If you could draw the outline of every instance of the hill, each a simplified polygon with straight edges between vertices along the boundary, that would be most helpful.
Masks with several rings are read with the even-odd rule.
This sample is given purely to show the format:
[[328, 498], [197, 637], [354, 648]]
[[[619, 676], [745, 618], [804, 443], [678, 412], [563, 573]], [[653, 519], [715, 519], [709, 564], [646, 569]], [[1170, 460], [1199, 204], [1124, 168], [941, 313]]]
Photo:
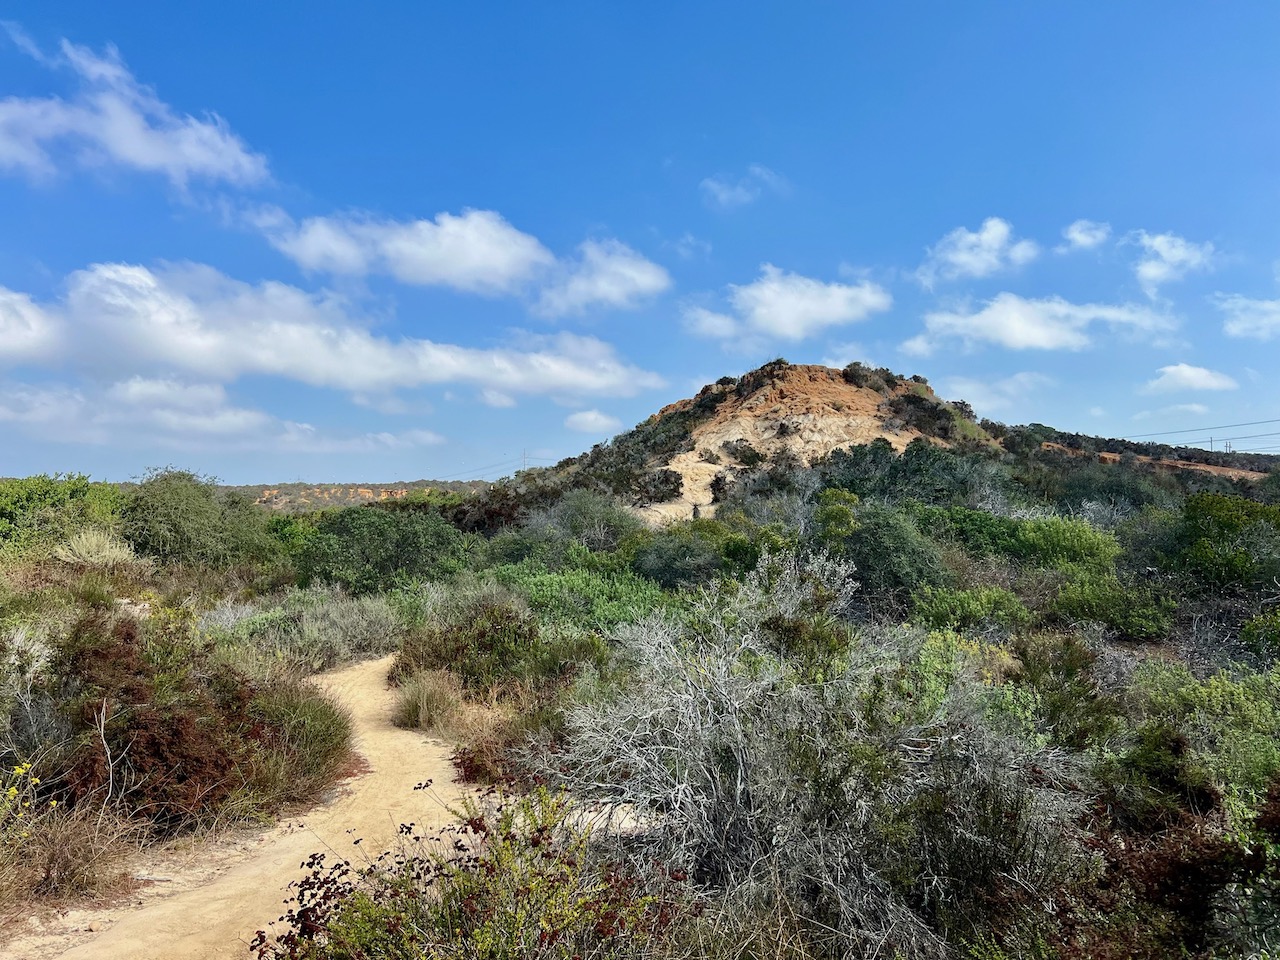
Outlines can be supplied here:
[[968, 404], [941, 401], [922, 377], [903, 378], [886, 369], [874, 369], [855, 363], [841, 370], [818, 365], [793, 365], [779, 358], [738, 378], [726, 377], [702, 388], [695, 396], [667, 405], [636, 427], [578, 457], [567, 459], [551, 469], [576, 486], [590, 481], [632, 501], [649, 520], [688, 518], [695, 510], [714, 510], [713, 485], [768, 461], [786, 460], [808, 465], [840, 448], [884, 438], [898, 451], [920, 436], [945, 446], [963, 442], [992, 444], [990, 436], [976, 423]]

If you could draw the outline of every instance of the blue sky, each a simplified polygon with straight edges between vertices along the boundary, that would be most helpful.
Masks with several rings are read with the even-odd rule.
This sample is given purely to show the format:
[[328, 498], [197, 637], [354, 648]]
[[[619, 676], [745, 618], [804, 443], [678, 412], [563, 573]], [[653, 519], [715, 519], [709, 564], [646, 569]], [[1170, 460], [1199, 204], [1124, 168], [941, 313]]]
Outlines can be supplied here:
[[[1109, 435], [1163, 434], [1190, 441], [1272, 431], [1211, 427], [1280, 417], [1276, 385], [1280, 332], [1280, 7], [1271, 2], [792, 4], [378, 4], [373, 15], [339, 4], [230, 3], [0, 3], [0, 394], [0, 476], [71, 470], [119, 480], [170, 462], [241, 482], [487, 477], [579, 452], [709, 381], [782, 355], [794, 363], [864, 361], [926, 376], [944, 397], [966, 399], [988, 417]], [[1235, 445], [1280, 450], [1280, 431]]]

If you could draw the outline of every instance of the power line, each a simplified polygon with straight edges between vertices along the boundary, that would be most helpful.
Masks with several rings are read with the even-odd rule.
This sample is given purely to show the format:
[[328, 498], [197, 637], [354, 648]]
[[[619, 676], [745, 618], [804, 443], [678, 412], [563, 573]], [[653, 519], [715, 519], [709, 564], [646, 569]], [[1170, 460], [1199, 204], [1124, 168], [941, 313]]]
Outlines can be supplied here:
[[1208, 430], [1231, 429], [1238, 427], [1250, 426], [1276, 423], [1280, 423], [1280, 418], [1268, 420], [1201, 427], [1140, 435], [1132, 435], [1126, 438], [1131, 440], [1152, 437], [1191, 433], [1203, 433]]

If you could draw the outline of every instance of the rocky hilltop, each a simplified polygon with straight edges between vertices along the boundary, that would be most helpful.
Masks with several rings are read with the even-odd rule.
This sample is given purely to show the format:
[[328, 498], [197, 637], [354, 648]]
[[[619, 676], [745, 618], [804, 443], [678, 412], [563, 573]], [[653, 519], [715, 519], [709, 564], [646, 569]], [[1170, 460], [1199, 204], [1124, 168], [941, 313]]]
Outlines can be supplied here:
[[704, 387], [693, 397], [670, 404], [633, 429], [581, 456], [561, 463], [558, 470], [588, 473], [620, 494], [630, 494], [646, 517], [661, 520], [690, 517], [696, 507], [705, 512], [714, 510], [713, 486], [719, 477], [730, 481], [737, 473], [783, 457], [809, 464], [834, 450], [883, 438], [900, 451], [919, 436], [944, 445], [964, 440], [991, 443], [966, 404], [941, 401], [922, 377], [903, 378], [887, 370], [852, 364], [843, 370], [817, 365], [793, 365], [778, 359], [738, 378], [726, 377]]

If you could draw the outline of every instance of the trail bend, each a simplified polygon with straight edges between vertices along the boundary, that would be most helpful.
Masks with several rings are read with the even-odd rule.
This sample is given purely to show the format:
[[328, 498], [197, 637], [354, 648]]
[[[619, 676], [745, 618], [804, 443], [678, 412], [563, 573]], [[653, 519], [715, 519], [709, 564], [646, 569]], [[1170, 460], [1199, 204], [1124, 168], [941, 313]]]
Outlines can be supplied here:
[[[248, 940], [282, 914], [290, 883], [303, 876], [300, 864], [315, 851], [355, 858], [354, 839], [361, 838], [360, 849], [372, 854], [393, 846], [400, 824], [411, 822], [428, 829], [450, 818], [445, 807], [461, 797], [465, 789], [456, 783], [447, 747], [414, 731], [400, 729], [391, 724], [392, 694], [385, 685], [391, 657], [329, 672], [312, 679], [352, 712], [356, 748], [367, 768], [343, 784], [333, 800], [281, 823], [260, 836], [235, 843], [204, 845], [189, 858], [170, 853], [147, 870], [154, 882], [134, 905], [72, 911], [38, 932], [27, 933], [0, 946], [0, 958], [30, 960], [206, 960], [249, 957]], [[414, 790], [415, 784], [433, 780], [432, 790]]]

